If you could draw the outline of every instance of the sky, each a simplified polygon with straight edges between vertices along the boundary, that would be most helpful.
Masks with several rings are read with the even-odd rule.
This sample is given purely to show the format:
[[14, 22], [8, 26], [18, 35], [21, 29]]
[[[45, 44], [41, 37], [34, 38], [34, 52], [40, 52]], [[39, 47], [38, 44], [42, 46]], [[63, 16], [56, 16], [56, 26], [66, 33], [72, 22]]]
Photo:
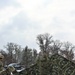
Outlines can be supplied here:
[[11, 42], [16, 43], [23, 46], [24, 48], [26, 45], [30, 48], [34, 48], [39, 49], [39, 48], [36, 42], [36, 38], [38, 34], [48, 33], [52, 35], [54, 39], [57, 39], [61, 41], [68, 41], [74, 44], [75, 44], [75, 40], [74, 42], [75, 36], [75, 0], [0, 0], [0, 49], [4, 47], [3, 46], [7, 44], [7, 42]]

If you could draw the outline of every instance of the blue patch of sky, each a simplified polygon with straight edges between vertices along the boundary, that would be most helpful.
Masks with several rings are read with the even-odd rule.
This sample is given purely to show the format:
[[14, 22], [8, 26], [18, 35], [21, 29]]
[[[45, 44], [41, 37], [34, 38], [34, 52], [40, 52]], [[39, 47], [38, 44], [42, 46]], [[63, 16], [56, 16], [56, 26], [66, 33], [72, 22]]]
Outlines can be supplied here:
[[[27, 44], [28, 41], [24, 40], [24, 37], [22, 37], [23, 35], [21, 36], [21, 34], [23, 31], [28, 31], [28, 30], [31, 31], [33, 29], [34, 32], [33, 33], [31, 32], [31, 34], [36, 34], [37, 32], [35, 32], [36, 29], [38, 31], [38, 30], [41, 30], [41, 28], [40, 25], [37, 22], [33, 22], [27, 18], [26, 14], [21, 12], [21, 13], [19, 13], [18, 15], [13, 18], [13, 21], [12, 24], [9, 24], [3, 27], [1, 32], [0, 31], [1, 39], [0, 40], [1, 41], [0, 46], [2, 48], [3, 45], [5, 45], [5, 43], [7, 43], [7, 42], [16, 42], [16, 43], [22, 44], [23, 46], [27, 44], [27, 45], [30, 45], [30, 47], [33, 47], [31, 42], [31, 44], [29, 43]], [[18, 34], [18, 36], [16, 36], [14, 34], [12, 34], [13, 30], [14, 30], [14, 28], [17, 28], [18, 30], [17, 32], [19, 33], [19, 32], [21, 32], [20, 35]], [[18, 36], [21, 36], [21, 37], [18, 37]], [[23, 42], [25, 42], [24, 44]], [[29, 32], [30, 33], [30, 32]], [[18, 37], [18, 38], [17, 38]], [[34, 39], [35, 40], [35, 39]], [[2, 43], [2, 44], [1, 44]]]
[[47, 6], [53, 2], [53, 0], [43, 0], [44, 4], [44, 6]]
[[70, 12], [70, 15], [74, 17], [75, 15], [75, 10], [74, 10]]
[[56, 27], [57, 29], [57, 27], [60, 28], [61, 28], [64, 23], [65, 23], [63, 19], [62, 21], [62, 19], [58, 17], [54, 17], [52, 23], [52, 25]]
[[31, 28], [36, 29], [41, 28], [39, 27], [37, 22], [33, 22], [29, 19], [28, 18], [25, 13], [21, 12], [18, 14], [18, 15], [13, 18], [13, 22], [12, 25], [13, 27], [17, 27], [19, 30], [23, 30], [26, 29], [26, 30]]
[[19, 7], [20, 5], [14, 0], [0, 0], [0, 8], [3, 8], [7, 6], [14, 6]]
[[21, 13], [23, 12], [20, 13], [11, 20], [13, 20], [12, 24], [9, 24], [5, 26], [2, 28], [2, 32], [0, 32], [0, 34], [3, 34], [1, 35], [6, 34], [6, 35], [9, 34], [9, 36], [14, 29], [15, 28], [19, 29], [17, 30], [23, 32], [24, 30], [28, 30], [31, 29], [36, 30], [41, 29], [39, 24], [37, 22], [33, 22], [29, 20], [25, 14], [26, 13]]
[[[74, 19], [68, 24], [72, 25], [70, 26], [75, 29], [75, 19]], [[70, 12], [71, 19], [74, 18], [75, 18], [75, 10], [74, 10]]]
[[57, 39], [55, 40], [59, 40], [64, 42], [65, 41], [69, 41], [67, 40], [68, 36], [69, 35], [71, 35], [69, 33], [65, 32], [59, 32], [55, 34], [54, 37], [55, 38]]

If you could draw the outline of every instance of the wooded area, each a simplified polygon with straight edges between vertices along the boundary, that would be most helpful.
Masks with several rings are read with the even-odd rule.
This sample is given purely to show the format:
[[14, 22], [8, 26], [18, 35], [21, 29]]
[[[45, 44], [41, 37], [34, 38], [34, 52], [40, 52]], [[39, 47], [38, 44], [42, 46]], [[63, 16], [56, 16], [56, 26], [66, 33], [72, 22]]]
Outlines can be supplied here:
[[[39, 34], [36, 39], [36, 41], [40, 49], [40, 50], [39, 54], [37, 51], [39, 50], [35, 49], [32, 49], [27, 46], [24, 47], [26, 48], [22, 48], [20, 45], [10, 42], [11, 43], [6, 43], [8, 44], [4, 46], [5, 50], [2, 50], [1, 48], [0, 53], [2, 53], [4, 55], [5, 59], [4, 60], [4, 64], [7, 65], [11, 63], [18, 63], [22, 64], [26, 67], [34, 63], [35, 63], [36, 59], [40, 56], [42, 56], [45, 52], [47, 56], [50, 56], [54, 54], [58, 53], [64, 57], [74, 62], [74, 55], [75, 47], [72, 43], [68, 42], [60, 42], [60, 40], [53, 40], [53, 38], [50, 34], [46, 33], [47, 34]], [[7, 60], [8, 59], [10, 60]]]
[[[24, 73], [26, 73], [25, 71], [26, 71], [27, 68], [27, 74], [26, 75], [70, 75], [71, 74], [71, 75], [74, 75], [75, 73], [74, 71], [75, 70], [74, 67], [75, 67], [74, 61], [75, 62], [74, 54], [75, 55], [74, 52], [75, 51], [75, 46], [71, 43], [70, 42], [60, 42], [59, 40], [53, 40], [53, 37], [50, 34], [46, 33], [46, 34], [39, 34], [36, 39], [36, 41], [40, 49], [40, 52], [38, 53], [36, 49], [32, 49], [27, 46], [25, 46], [25, 48], [23, 48], [19, 45], [11, 42], [10, 43], [7, 43], [7, 45], [3, 47], [5, 47], [5, 49], [6, 51], [3, 50], [0, 50], [0, 53], [2, 53], [4, 55], [5, 58], [4, 58], [3, 63], [4, 65], [8, 65], [12, 63], [18, 63], [21, 65], [25, 68]], [[70, 67], [74, 69], [70, 69], [71, 70], [73, 71], [70, 73], [67, 72], [67, 67], [69, 69], [68, 67]], [[35, 71], [37, 74], [34, 73]], [[31, 72], [33, 72], [32, 74]], [[65, 72], [65, 74], [63, 72]], [[28, 73], [30, 73], [30, 74], [28, 74]], [[52, 56], [55, 55], [55, 56]], [[35, 66], [33, 67], [33, 66]], [[34, 70], [34, 72], [33, 71]], [[39, 72], [39, 71], [41, 71]], [[60, 72], [58, 73], [58, 72]], [[57, 54], [57, 55], [56, 54]], [[69, 62], [70, 62], [70, 63]], [[68, 64], [69, 63], [69, 64]], [[73, 65], [74, 65], [74, 66]], [[72, 67], [71, 66], [72, 66]], [[32, 68], [31, 68], [32, 67]], [[43, 67], [43, 68], [42, 68]], [[35, 70], [34, 69], [35, 69]], [[32, 71], [31, 71], [32, 70]], [[30, 71], [30, 72], [29, 72]], [[34, 73], [34, 74], [33, 74]]]

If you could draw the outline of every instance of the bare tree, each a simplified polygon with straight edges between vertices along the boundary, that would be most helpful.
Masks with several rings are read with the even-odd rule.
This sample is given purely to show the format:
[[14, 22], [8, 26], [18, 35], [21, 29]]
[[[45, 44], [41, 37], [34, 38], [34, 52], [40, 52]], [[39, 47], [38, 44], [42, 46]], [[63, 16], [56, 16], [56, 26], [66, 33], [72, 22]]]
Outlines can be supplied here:
[[37, 44], [38, 44], [40, 48], [43, 53], [49, 53], [50, 45], [53, 41], [52, 38], [53, 37], [49, 34], [47, 33], [45, 34], [39, 34], [37, 37]]
[[8, 52], [9, 58], [10, 58], [10, 62], [8, 63], [12, 63], [13, 61], [13, 55], [14, 47], [14, 43], [7, 43], [7, 45], [5, 47]]
[[51, 54], [55, 54], [60, 52], [62, 44], [63, 43], [58, 40], [55, 40], [55, 42], [54, 40], [50, 50], [51, 52]]
[[21, 56], [22, 58], [21, 51], [22, 49], [20, 45], [14, 44], [14, 49], [15, 53], [14, 51], [15, 55], [16, 62], [20, 63], [21, 61]]
[[65, 42], [64, 44], [63, 42], [63, 47], [61, 51], [61, 54], [67, 58], [67, 59], [72, 60], [73, 60], [74, 56], [74, 54], [75, 46], [74, 46], [69, 42]]

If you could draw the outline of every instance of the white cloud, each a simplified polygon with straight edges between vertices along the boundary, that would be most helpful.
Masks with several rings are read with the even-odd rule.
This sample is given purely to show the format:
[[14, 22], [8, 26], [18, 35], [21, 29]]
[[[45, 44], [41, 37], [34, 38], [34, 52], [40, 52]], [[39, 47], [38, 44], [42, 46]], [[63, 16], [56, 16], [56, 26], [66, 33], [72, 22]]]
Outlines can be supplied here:
[[21, 9], [20, 8], [16, 8], [12, 6], [8, 7], [6, 7], [2, 9], [0, 9], [0, 29], [4, 26], [9, 25], [7, 24], [12, 23], [12, 18], [17, 15], [20, 11]]
[[45, 5], [45, 2], [49, 1], [47, 0], [16, 0], [21, 4], [23, 11], [24, 12], [25, 12], [27, 16], [31, 21], [35, 22], [35, 21], [40, 23], [40, 25], [44, 28], [50, 27], [52, 23], [54, 17], [57, 17], [59, 20], [59, 22], [61, 18], [61, 21], [65, 22], [65, 25], [63, 26], [64, 28], [66, 24], [67, 27], [67, 24], [73, 21], [74, 19], [75, 21], [75, 16], [73, 16], [72, 17], [71, 12], [75, 10], [75, 1], [73, 0], [65, 0], [67, 1], [63, 0], [53, 0], [53, 1], [48, 3], [48, 5]]
[[[36, 38], [36, 34], [48, 32], [52, 34], [53, 34], [53, 37], [55, 34], [55, 37], [60, 39], [60, 40], [62, 39], [74, 42], [73, 40], [75, 37], [75, 30], [73, 26], [75, 25], [75, 0], [16, 0], [16, 2], [20, 4], [20, 7], [18, 8], [12, 7], [14, 6], [7, 7], [3, 9], [0, 9], [1, 13], [0, 11], [0, 23], [1, 27], [0, 28], [3, 26], [8, 25], [6, 24], [12, 25], [8, 23], [11, 23], [13, 19], [11, 18], [16, 17], [16, 15], [20, 12], [21, 12], [25, 13], [24, 18], [25, 16], [25, 19], [29, 20], [28, 22], [32, 23], [33, 25], [35, 21], [35, 25], [38, 25], [39, 29], [34, 27], [31, 28], [31, 26], [27, 29], [22, 31], [24, 32], [22, 34], [17, 28], [13, 29], [15, 30], [10, 33], [12, 33], [12, 37], [16, 37], [17, 36], [22, 38], [21, 39], [25, 39], [24, 38], [32, 44], [33, 41], [30, 39], [32, 39], [36, 40], [33, 38]], [[20, 41], [20, 39], [20, 38], [16, 39]], [[22, 17], [21, 20], [23, 19]], [[14, 26], [15, 28], [15, 23]], [[60, 35], [61, 33], [61, 37]]]
[[[25, 11], [26, 14], [29, 19], [34, 22], [39, 22], [39, 26], [41, 27], [41, 31], [39, 32], [40, 31], [35, 31], [41, 33], [48, 32], [53, 34], [54, 35], [59, 34], [57, 33], [61, 33], [62, 35], [60, 36], [64, 36], [63, 35], [63, 33], [67, 33], [65, 38], [64, 37], [64, 41], [65, 39], [71, 42], [72, 41], [73, 43], [73, 41], [72, 37], [74, 36], [75, 38], [75, 36], [74, 32], [75, 34], [75, 29], [71, 27], [73, 26], [71, 24], [75, 25], [71, 22], [74, 22], [75, 20], [75, 15], [73, 16], [71, 12], [75, 11], [75, 0], [65, 0], [67, 1], [63, 0], [53, 0], [53, 1], [48, 3], [48, 5], [45, 5], [45, 2], [49, 1], [47, 0], [19, 0], [19, 2], [22, 6], [24, 12]], [[57, 21], [54, 23], [54, 19], [55, 17]]]
[[[56, 17], [57, 17], [57, 20], [58, 18], [60, 22], [64, 22], [64, 23], [63, 27], [61, 24], [61, 27], [66, 28], [64, 27], [68, 25], [71, 26], [68, 24], [75, 20], [75, 16], [73, 16], [72, 17], [71, 12], [75, 10], [75, 4], [74, 6], [75, 2], [74, 0], [65, 0], [67, 1], [63, 0], [54, 0], [51, 2], [48, 0], [16, 0], [21, 6], [21, 8], [19, 9], [12, 7], [6, 7], [5, 9], [1, 10], [0, 15], [1, 15], [0, 18], [1, 16], [0, 21], [1, 25], [3, 25], [9, 22], [10, 22], [12, 21], [8, 21], [11, 19], [12, 20], [11, 18], [18, 14], [20, 11], [25, 12], [25, 13], [29, 19], [30, 20], [33, 22], [38, 22], [42, 28], [43, 30], [47, 31], [50, 26], [50, 28], [54, 27], [50, 24], [52, 24], [53, 21], [54, 23], [53, 18]], [[48, 4], [47, 6], [45, 3], [46, 1]]]

